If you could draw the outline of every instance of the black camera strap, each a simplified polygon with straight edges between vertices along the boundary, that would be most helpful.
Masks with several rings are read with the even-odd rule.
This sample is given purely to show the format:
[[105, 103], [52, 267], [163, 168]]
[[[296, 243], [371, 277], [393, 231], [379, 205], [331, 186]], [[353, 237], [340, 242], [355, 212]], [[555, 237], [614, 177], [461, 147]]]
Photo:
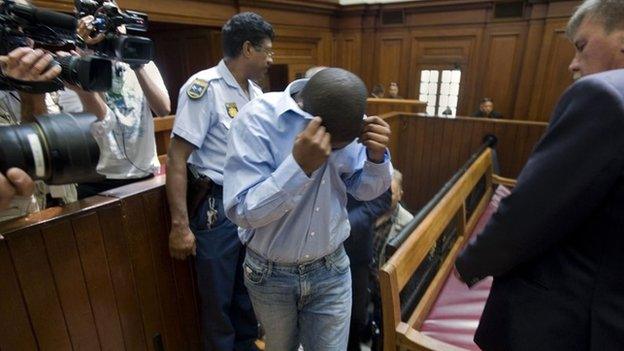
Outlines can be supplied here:
[[41, 94], [55, 91], [60, 90], [64, 88], [64, 86], [60, 79], [55, 79], [51, 81], [25, 81], [11, 78], [4, 75], [0, 73], [0, 89], [5, 90], [15, 90], [27, 93], [34, 94]]

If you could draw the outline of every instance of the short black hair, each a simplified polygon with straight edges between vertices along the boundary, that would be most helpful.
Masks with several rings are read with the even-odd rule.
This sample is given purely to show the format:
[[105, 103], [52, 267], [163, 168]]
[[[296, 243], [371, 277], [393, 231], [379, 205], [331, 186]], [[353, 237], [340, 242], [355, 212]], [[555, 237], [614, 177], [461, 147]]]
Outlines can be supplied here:
[[366, 106], [367, 90], [365, 85], [359, 77], [349, 71], [338, 68], [327, 68], [315, 74], [301, 91], [300, 97], [303, 103], [303, 110], [314, 116], [320, 116], [323, 120], [322, 124], [330, 134], [333, 142], [349, 142], [358, 137], [361, 133]]
[[485, 102], [489, 102], [493, 103], [493, 100], [491, 98], [485, 97], [480, 100], [480, 104], [487, 103]]
[[224, 56], [228, 58], [237, 58], [241, 53], [243, 44], [248, 41], [256, 48], [260, 47], [263, 40], [268, 39], [273, 40], [274, 34], [272, 25], [266, 21], [258, 14], [251, 12], [244, 12], [235, 15], [228, 20], [222, 28], [222, 44]]

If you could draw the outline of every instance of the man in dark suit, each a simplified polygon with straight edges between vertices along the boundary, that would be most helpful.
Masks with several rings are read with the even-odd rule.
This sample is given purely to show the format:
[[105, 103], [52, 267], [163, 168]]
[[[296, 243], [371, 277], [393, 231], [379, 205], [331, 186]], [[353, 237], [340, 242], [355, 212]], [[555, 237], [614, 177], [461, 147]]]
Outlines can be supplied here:
[[465, 249], [457, 259], [456, 268], [461, 278], [471, 286], [486, 276], [494, 276], [494, 282], [475, 337], [476, 343], [485, 350], [624, 350], [624, 69], [624, 2], [611, 0], [587, 0], [577, 10], [568, 24], [568, 33], [577, 51], [569, 69], [579, 76], [586, 76], [575, 83], [565, 92], [554, 112], [547, 132], [538, 144], [518, 179], [518, 184], [509, 197], [502, 201], [500, 207], [486, 227]]
[[502, 114], [494, 110], [494, 104], [492, 99], [485, 97], [480, 102], [479, 109], [471, 114], [472, 117], [493, 118], [502, 118]]

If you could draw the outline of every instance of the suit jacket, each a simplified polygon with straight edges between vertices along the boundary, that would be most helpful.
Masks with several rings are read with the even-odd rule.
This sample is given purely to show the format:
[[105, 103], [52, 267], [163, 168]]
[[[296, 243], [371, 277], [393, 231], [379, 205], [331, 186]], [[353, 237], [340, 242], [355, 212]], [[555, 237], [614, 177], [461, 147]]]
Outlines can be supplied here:
[[496, 111], [492, 111], [489, 116], [485, 116], [484, 112], [480, 110], [477, 110], [471, 114], [471, 118], [472, 117], [491, 118], [496, 119], [502, 118], [502, 114]]
[[487, 276], [494, 276], [493, 285], [475, 337], [477, 344], [487, 350], [624, 350], [624, 69], [588, 76], [576, 82], [563, 95], [554, 112], [547, 132], [537, 145], [518, 178], [518, 183], [511, 195], [504, 200], [486, 227], [464, 250], [457, 259], [456, 267], [462, 278], [470, 285]]
[[391, 205], [391, 190], [388, 190], [380, 196], [370, 201], [361, 201], [348, 194], [347, 207], [349, 223], [351, 228], [350, 235], [344, 242], [345, 249], [352, 265], [362, 265], [367, 266], [372, 262], [373, 250], [373, 235], [374, 225], [377, 219], [389, 210]]

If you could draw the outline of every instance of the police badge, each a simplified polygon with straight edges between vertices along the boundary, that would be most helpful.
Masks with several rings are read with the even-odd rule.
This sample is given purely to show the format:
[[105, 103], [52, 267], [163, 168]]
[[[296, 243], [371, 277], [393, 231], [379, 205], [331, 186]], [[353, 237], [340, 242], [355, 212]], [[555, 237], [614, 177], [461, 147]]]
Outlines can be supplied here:
[[237, 114], [238, 113], [238, 109], [236, 103], [226, 103], [225, 105], [227, 113], [228, 114], [230, 118], [234, 118]]
[[198, 78], [196, 79], [195, 79], [191, 85], [187, 90], [187, 94], [191, 99], [195, 100], [201, 98], [204, 94], [208, 86], [208, 82], [204, 80]]

